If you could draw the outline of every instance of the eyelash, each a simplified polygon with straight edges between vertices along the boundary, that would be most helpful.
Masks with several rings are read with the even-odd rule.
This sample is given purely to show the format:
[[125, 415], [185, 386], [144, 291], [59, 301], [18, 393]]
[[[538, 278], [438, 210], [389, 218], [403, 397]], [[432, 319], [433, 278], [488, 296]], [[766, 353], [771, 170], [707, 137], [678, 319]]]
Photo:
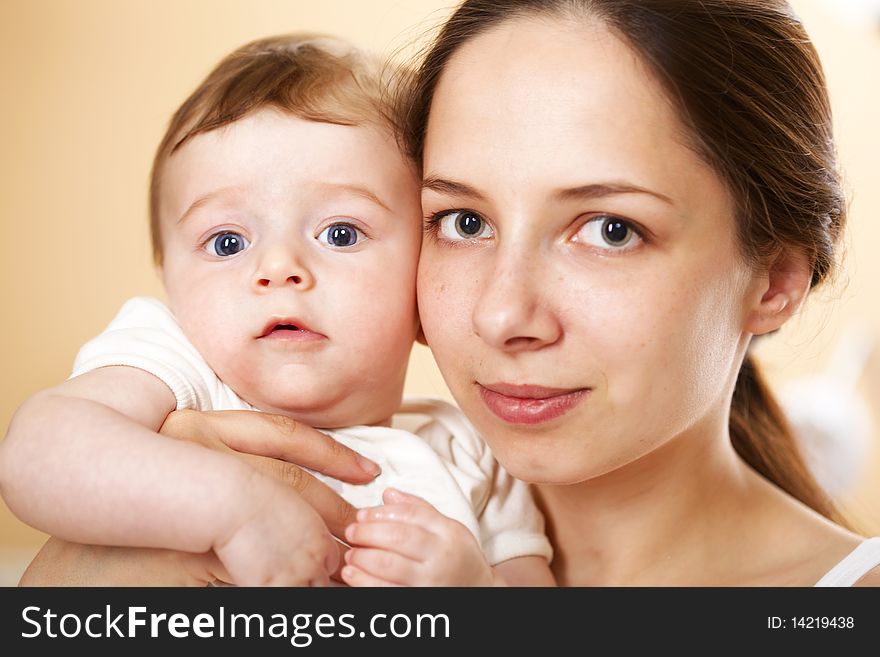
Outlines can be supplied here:
[[222, 228], [215, 230], [209, 235], [198, 243], [196, 250], [205, 252], [216, 258], [227, 259], [235, 256], [219, 256], [215, 254], [211, 254], [208, 250], [210, 244], [218, 237], [225, 234], [234, 234], [241, 235], [244, 240], [249, 244], [241, 251], [243, 251], [250, 247], [251, 243], [249, 238], [244, 233], [243, 229], [230, 227], [228, 228]]
[[434, 233], [438, 230], [440, 221], [447, 215], [457, 212], [464, 212], [468, 210], [453, 209], [436, 212], [432, 214], [424, 215], [424, 230], [428, 233]]
[[[619, 248], [615, 248], [609, 245], [608, 248], [595, 247], [604, 257], [621, 257], [641, 248], [642, 246], [651, 242], [651, 238], [650, 231], [634, 221], [612, 213], [596, 213], [591, 215], [582, 223], [578, 227], [571, 236], [576, 235], [588, 225], [591, 223], [604, 221], [609, 219], [617, 221], [623, 224], [631, 231], [635, 234], [639, 241], [636, 245], [625, 245]], [[588, 248], [590, 245], [585, 244]]]
[[474, 213], [482, 218], [482, 214], [465, 208], [457, 208], [444, 210], [431, 214], [425, 215], [424, 228], [424, 233], [436, 241], [442, 241], [448, 248], [466, 248], [473, 245], [476, 240], [466, 240], [468, 239], [454, 240], [442, 239], [439, 235], [441, 221], [446, 217], [452, 214], [459, 213]]
[[[651, 243], [650, 232], [638, 223], [615, 214], [607, 213], [595, 213], [579, 224], [577, 230], [573, 232], [572, 236], [576, 234], [591, 222], [607, 219], [615, 219], [626, 225], [639, 239], [644, 244]], [[425, 215], [424, 228], [425, 233], [439, 241], [438, 235], [440, 227], [440, 223], [446, 216], [457, 213], [474, 213], [486, 221], [481, 213], [465, 208], [453, 208]], [[622, 256], [639, 247], [635, 247], [615, 249], [611, 247], [602, 250], [603, 255], [614, 256]], [[465, 247], [472, 244], [474, 240], [461, 239], [463, 240], [442, 240], [452, 247]]]

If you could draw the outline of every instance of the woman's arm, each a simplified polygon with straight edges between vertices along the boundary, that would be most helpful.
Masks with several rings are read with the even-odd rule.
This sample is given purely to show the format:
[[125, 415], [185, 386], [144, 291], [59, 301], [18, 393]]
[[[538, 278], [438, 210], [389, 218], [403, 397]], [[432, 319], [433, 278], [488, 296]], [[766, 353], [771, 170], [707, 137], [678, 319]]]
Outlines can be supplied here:
[[52, 586], [206, 586], [217, 580], [228, 581], [229, 577], [219, 560], [213, 552], [199, 554], [163, 549], [84, 545], [68, 542], [52, 536], [44, 545], [24, 573], [19, 582], [19, 586], [29, 587]]

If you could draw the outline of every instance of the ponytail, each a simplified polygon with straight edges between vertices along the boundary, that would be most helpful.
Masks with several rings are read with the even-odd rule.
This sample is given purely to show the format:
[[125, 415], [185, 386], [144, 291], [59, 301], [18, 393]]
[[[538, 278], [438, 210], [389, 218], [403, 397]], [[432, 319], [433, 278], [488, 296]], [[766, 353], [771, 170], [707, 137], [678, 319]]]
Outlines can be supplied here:
[[840, 513], [828, 496], [820, 487], [808, 469], [784, 413], [764, 381], [751, 356], [747, 354], [740, 370], [734, 391], [729, 426], [732, 444], [737, 453], [756, 471], [783, 490], [833, 522], [845, 525]]

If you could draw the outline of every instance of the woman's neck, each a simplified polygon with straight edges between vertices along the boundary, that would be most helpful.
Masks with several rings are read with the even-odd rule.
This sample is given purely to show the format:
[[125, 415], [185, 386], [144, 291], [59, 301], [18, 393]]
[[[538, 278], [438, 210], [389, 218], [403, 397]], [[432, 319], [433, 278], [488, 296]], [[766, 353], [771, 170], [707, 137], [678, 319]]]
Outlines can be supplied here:
[[605, 475], [574, 485], [537, 485], [536, 495], [547, 520], [548, 531], [555, 548], [553, 568], [560, 585], [698, 585], [702, 579], [719, 584], [736, 569], [729, 561], [741, 560], [741, 555], [724, 547], [746, 528], [746, 515], [754, 523], [761, 494], [756, 492], [756, 474], [739, 459], [732, 447], [723, 422], [718, 420], [697, 426], [636, 461]]

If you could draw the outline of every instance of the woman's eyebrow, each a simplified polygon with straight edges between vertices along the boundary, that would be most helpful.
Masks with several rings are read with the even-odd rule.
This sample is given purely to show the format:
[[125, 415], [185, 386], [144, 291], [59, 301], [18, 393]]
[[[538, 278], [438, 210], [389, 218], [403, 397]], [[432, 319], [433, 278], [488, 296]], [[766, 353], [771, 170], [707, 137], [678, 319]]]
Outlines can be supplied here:
[[431, 190], [443, 194], [454, 196], [462, 196], [471, 198], [481, 201], [485, 201], [486, 197], [479, 191], [463, 183], [456, 181], [444, 179], [434, 176], [428, 176], [423, 180], [422, 187], [423, 190]]
[[[607, 196], [627, 194], [646, 194], [654, 197], [670, 205], [675, 206], [673, 200], [661, 193], [632, 184], [620, 182], [606, 182], [602, 183], [595, 183], [560, 189], [553, 193], [553, 197], [560, 201], [581, 200], [593, 199]], [[432, 176], [427, 176], [422, 183], [422, 190], [429, 190], [452, 196], [460, 196], [472, 198], [479, 201], [486, 201], [486, 196], [476, 189], [464, 183]]]
[[589, 184], [557, 190], [553, 195], [557, 199], [562, 201], [575, 200], [586, 200], [615, 195], [630, 194], [646, 194], [654, 197], [670, 205], [674, 206], [673, 200], [662, 194], [640, 186], [619, 182], [606, 182]]

